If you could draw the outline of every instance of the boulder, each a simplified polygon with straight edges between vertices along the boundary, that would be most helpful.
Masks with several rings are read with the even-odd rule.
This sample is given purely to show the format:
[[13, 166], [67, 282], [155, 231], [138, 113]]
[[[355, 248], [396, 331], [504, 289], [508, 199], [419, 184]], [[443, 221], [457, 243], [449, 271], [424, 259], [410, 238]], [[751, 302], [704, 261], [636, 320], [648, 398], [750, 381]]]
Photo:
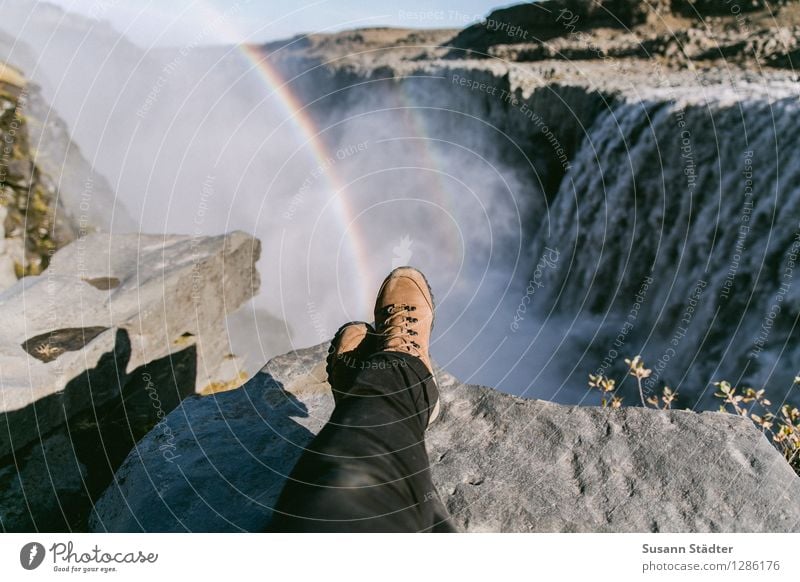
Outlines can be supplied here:
[[[444, 407], [441, 419], [428, 431], [427, 444], [436, 486], [460, 531], [548, 532], [604, 531], [613, 532], [737, 532], [800, 531], [800, 478], [750, 421], [724, 413], [573, 407], [514, 397], [485, 387], [462, 384], [446, 372], [437, 370]], [[333, 404], [324, 369], [325, 344], [275, 358], [239, 390], [211, 396], [188, 398], [136, 446], [117, 472], [113, 482], [97, 503], [89, 522], [93, 531], [262, 531], [269, 523], [272, 507], [299, 454], [329, 418]]]
[[81, 238], [55, 254], [43, 275], [24, 278], [0, 295], [0, 311], [4, 324], [0, 334], [0, 485], [0, 524], [4, 530], [84, 529], [89, 501], [104, 490], [115, 470], [139, 438], [159, 422], [188, 395], [205, 389], [237, 385], [244, 374], [227, 342], [225, 316], [254, 295], [260, 284], [255, 264], [260, 252], [259, 240], [240, 232], [212, 237], [97, 233]]
[[568, 36], [576, 30], [589, 30], [604, 27], [626, 30], [645, 21], [654, 11], [661, 9], [661, 2], [655, 6], [635, 0], [545, 0], [541, 2], [518, 4], [492, 11], [486, 18], [460, 31], [448, 44], [456, 49], [475, 51], [485, 55], [489, 47], [506, 44], [540, 42], [559, 37]]

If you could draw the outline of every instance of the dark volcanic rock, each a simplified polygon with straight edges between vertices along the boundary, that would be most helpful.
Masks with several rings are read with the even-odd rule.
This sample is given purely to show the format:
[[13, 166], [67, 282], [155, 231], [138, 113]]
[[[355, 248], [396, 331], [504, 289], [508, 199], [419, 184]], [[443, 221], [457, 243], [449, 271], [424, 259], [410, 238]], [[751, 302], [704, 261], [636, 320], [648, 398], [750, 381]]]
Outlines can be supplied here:
[[458, 49], [468, 49], [481, 53], [486, 53], [489, 47], [500, 44], [527, 42], [542, 42], [556, 37], [565, 36], [576, 30], [585, 30], [602, 27], [619, 28], [628, 28], [644, 22], [653, 9], [645, 2], [622, 0], [547, 0], [543, 2], [521, 4], [493, 11], [482, 21], [462, 30], [448, 45]]
[[788, 4], [796, 0], [744, 0], [740, 2], [733, 2], [729, 0], [671, 0], [670, 4], [672, 11], [676, 13], [694, 17], [725, 15], [730, 14], [734, 11], [747, 13], [765, 9], [770, 7], [774, 9], [782, 5]]
[[[571, 407], [513, 397], [485, 387], [464, 385], [440, 370], [444, 414], [428, 433], [428, 448], [436, 484], [459, 529], [473, 531], [800, 531], [800, 479], [749, 420], [722, 413], [666, 412], [636, 408], [613, 410]], [[268, 524], [272, 507], [288, 474], [303, 448], [326, 421], [333, 407], [329, 387], [324, 381], [324, 345], [274, 359], [240, 390], [211, 397], [197, 397], [187, 400], [136, 446], [116, 475], [116, 479], [97, 504], [90, 524], [95, 531], [259, 531]]]
[[646, 2], [627, 0], [550, 0], [543, 2], [522, 4], [494, 11], [480, 22], [466, 28], [446, 44], [452, 49], [447, 56], [452, 59], [468, 57], [492, 57], [513, 62], [556, 60], [570, 61], [664, 57], [668, 65], [675, 67], [685, 66], [687, 62], [724, 60], [728, 63], [767, 65], [786, 68], [791, 66], [791, 51], [796, 50], [800, 17], [800, 5], [794, 0], [771, 2], [756, 0], [734, 3], [722, 0], [661, 0]]

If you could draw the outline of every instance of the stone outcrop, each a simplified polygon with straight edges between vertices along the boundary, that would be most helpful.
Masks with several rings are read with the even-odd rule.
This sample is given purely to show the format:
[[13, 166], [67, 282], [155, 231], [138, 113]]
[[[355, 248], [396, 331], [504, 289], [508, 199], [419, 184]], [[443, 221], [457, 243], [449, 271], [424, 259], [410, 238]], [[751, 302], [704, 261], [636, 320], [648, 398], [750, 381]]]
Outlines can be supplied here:
[[[20, 70], [0, 60], [0, 193], [0, 290], [8, 288], [20, 277], [39, 274], [46, 268], [53, 253], [82, 235], [97, 231], [121, 233], [136, 231], [133, 220], [116, 200], [113, 191], [105, 179], [94, 171], [71, 139], [66, 125], [44, 100], [37, 85], [28, 81]], [[0, 37], [0, 47], [7, 43]]]
[[581, 29], [608, 27], [617, 29], [631, 27], [645, 22], [652, 10], [647, 3], [622, 0], [601, 1], [559, 0], [548, 0], [543, 2], [518, 4], [493, 11], [482, 21], [466, 28], [453, 38], [448, 44], [456, 48], [484, 53], [493, 45], [524, 42], [543, 41], [567, 35], [570, 31], [570, 21], [574, 18], [573, 27], [578, 22]]
[[[568, 532], [573, 531], [698, 531], [800, 531], [800, 479], [749, 420], [722, 413], [571, 407], [513, 397], [485, 387], [465, 385], [439, 369], [438, 373], [444, 405], [442, 419], [429, 430], [427, 441], [435, 483], [458, 528], [464, 531]], [[324, 345], [275, 358], [243, 387], [220, 395], [188, 398], [164, 421], [169, 430], [154, 429], [137, 446], [117, 472], [115, 480], [96, 505], [90, 524], [94, 531], [259, 531], [269, 523], [272, 507], [287, 475], [304, 447], [325, 422], [332, 409], [331, 391], [324, 378]]]
[[139, 438], [159, 422], [188, 394], [237, 386], [245, 373], [230, 350], [225, 329], [225, 315], [256, 294], [260, 280], [254, 266], [260, 251], [259, 241], [241, 232], [227, 235], [212, 237], [95, 234], [80, 238], [54, 255], [49, 268], [41, 275], [23, 278], [0, 296], [0, 311], [4, 324], [0, 334], [0, 520], [3, 530], [84, 529], [89, 501], [105, 488], [117, 466]]
[[797, 66], [797, 39], [800, 28], [800, 4], [795, 0], [775, 2], [756, 1], [736, 3], [713, 0], [661, 0], [646, 2], [626, 0], [548, 0], [543, 2], [520, 4], [493, 11], [483, 20], [464, 29], [445, 44], [452, 48], [449, 58], [492, 57], [511, 62], [525, 62], [555, 60], [583, 61], [588, 60], [661, 59], [667, 67], [683, 67], [692, 62], [722, 61], [740, 64], [751, 62], [783, 68]]
[[53, 252], [74, 240], [78, 229], [76, 224], [69, 218], [58, 196], [58, 188], [36, 162], [29, 133], [29, 119], [27, 115], [27, 101], [32, 89], [20, 71], [0, 61], [0, 170], [0, 234], [0, 290], [5, 289], [19, 277], [39, 273], [46, 267]]

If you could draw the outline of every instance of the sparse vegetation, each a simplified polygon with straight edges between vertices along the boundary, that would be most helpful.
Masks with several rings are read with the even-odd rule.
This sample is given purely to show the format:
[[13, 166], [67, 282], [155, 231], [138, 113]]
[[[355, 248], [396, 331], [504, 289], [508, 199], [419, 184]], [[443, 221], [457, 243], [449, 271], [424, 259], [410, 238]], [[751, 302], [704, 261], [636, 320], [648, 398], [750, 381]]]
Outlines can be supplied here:
[[56, 189], [34, 163], [28, 139], [27, 119], [22, 112], [22, 104], [18, 96], [0, 87], [0, 137], [3, 145], [0, 157], [0, 204], [6, 208], [7, 212], [3, 227], [6, 238], [22, 240], [20, 250], [14, 255], [15, 273], [18, 278], [39, 274], [46, 268], [53, 253], [73, 240], [75, 236], [70, 226], [66, 224], [63, 211], [59, 216]]
[[[628, 374], [636, 379], [640, 398], [643, 406], [665, 409], [670, 409], [676, 401], [678, 394], [668, 386], [663, 387], [660, 397], [656, 395], [645, 396], [642, 381], [650, 376], [652, 371], [645, 366], [642, 357], [637, 355], [634, 359], [624, 359], [628, 369]], [[601, 407], [620, 408], [623, 403], [623, 398], [617, 394], [616, 381], [604, 375], [593, 375], [589, 374], [589, 387], [598, 390], [602, 393]]]
[[[713, 383], [717, 390], [714, 395], [722, 400], [719, 410], [749, 419], [760, 429], [796, 472], [800, 475], [800, 409], [784, 403], [777, 413], [771, 401], [767, 398], [765, 389], [757, 390], [751, 387], [735, 387], [725, 380]], [[668, 386], [663, 387], [660, 396], [652, 395], [645, 397], [642, 381], [651, 375], [651, 370], [646, 367], [640, 355], [632, 359], [625, 359], [629, 375], [636, 379], [642, 406], [664, 409], [672, 408], [677, 399], [677, 393]], [[602, 374], [589, 376], [589, 387], [602, 392], [601, 406], [616, 409], [623, 405], [623, 397], [617, 394], [616, 381]], [[793, 381], [800, 385], [800, 376], [796, 376]]]
[[47, 361], [54, 359], [64, 351], [63, 348], [54, 346], [46, 343], [40, 345], [35, 348], [35, 352], [43, 359]]
[[[770, 400], [766, 398], [764, 389], [756, 390], [750, 387], [737, 388], [726, 381], [720, 381], [714, 383], [718, 390], [714, 395], [724, 401], [720, 406], [720, 411], [733, 413], [752, 420], [783, 455], [797, 473], [800, 474], [800, 409], [786, 404], [781, 406], [780, 411], [776, 413]], [[800, 376], [794, 378], [794, 382], [800, 385]]]
[[614, 393], [616, 390], [616, 381], [603, 375], [593, 375], [589, 374], [589, 384], [590, 388], [594, 388], [600, 390], [603, 395], [601, 402], [602, 407], [620, 408], [622, 404], [622, 398]]

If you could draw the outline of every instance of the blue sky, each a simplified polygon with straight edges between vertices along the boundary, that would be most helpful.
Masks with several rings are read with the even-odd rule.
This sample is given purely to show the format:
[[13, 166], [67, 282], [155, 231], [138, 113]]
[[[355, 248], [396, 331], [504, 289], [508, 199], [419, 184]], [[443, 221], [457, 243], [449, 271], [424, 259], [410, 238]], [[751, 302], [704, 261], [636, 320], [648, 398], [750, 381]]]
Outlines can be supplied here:
[[140, 45], [178, 45], [188, 43], [205, 29], [204, 39], [220, 42], [256, 42], [283, 38], [302, 32], [344, 29], [367, 26], [384, 25], [408, 27], [433, 27], [460, 28], [483, 17], [492, 9], [510, 3], [494, 0], [406, 0], [402, 2], [383, 0], [49, 0], [69, 10], [109, 21], [118, 29], [126, 32], [127, 36]]

